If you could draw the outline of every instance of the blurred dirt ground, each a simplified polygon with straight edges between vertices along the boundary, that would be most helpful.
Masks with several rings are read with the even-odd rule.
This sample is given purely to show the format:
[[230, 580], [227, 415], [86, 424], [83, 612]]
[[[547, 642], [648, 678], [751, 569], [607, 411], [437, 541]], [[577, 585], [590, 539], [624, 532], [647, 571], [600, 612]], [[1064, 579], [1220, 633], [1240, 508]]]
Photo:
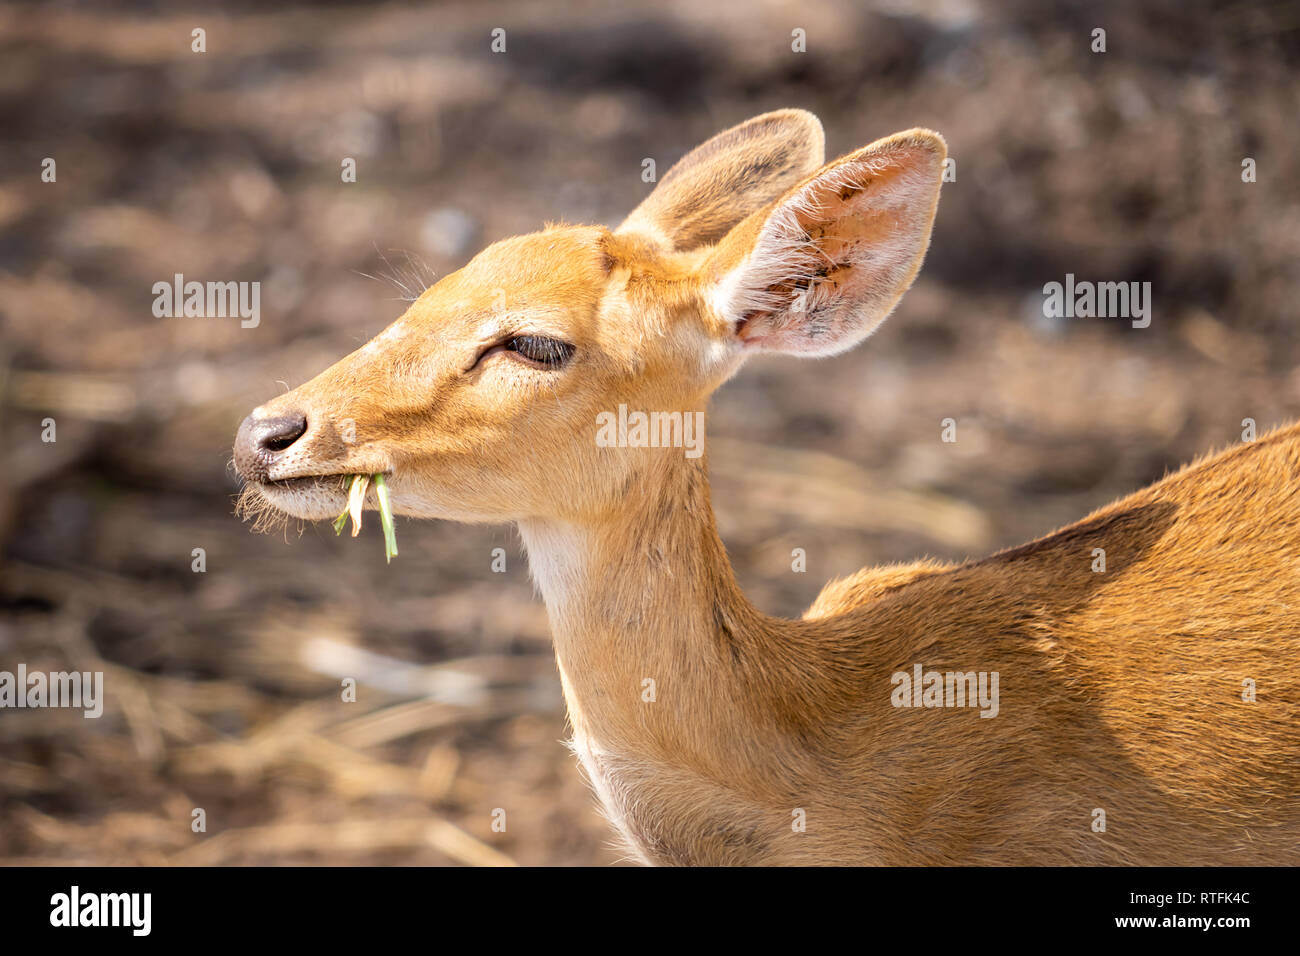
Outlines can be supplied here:
[[[1245, 417], [1266, 428], [1300, 414], [1296, 304], [1300, 299], [1300, 6], [1295, 3], [1008, 3], [902, 0], [881, 4], [682, 1], [653, 5], [526, 3], [0, 4], [0, 439], [0, 670], [105, 670], [109, 700], [99, 721], [66, 711], [0, 711], [0, 862], [609, 864], [620, 858], [570, 755], [544, 611], [533, 595], [517, 537], [507, 529], [399, 522], [400, 558], [385, 567], [377, 522], [356, 542], [318, 526], [285, 536], [254, 535], [234, 517], [230, 445], [238, 422], [258, 402], [313, 375], [399, 315], [402, 282], [437, 280], [492, 240], [555, 220], [616, 222], [645, 195], [643, 157], [661, 170], [716, 130], [773, 107], [804, 106], [823, 118], [832, 155], [910, 125], [940, 129], [957, 161], [923, 274], [888, 325], [856, 352], [818, 364], [773, 360], [754, 365], [719, 393], [709, 427], [716, 509], [742, 583], [764, 610], [796, 616], [828, 579], [873, 562], [978, 555], [1050, 531], [1204, 451], [1240, 440]], [[1042, 319], [1042, 286], [1070, 272], [1085, 280], [1153, 282], [1153, 323]], [[151, 285], [174, 276], [262, 283], [262, 320], [154, 318]], [[360, 679], [358, 703], [339, 702], [342, 676]], [[358, 182], [340, 183], [341, 158], [357, 159]], [[942, 419], [958, 421], [957, 444], [939, 442]], [[790, 573], [793, 547], [807, 550], [808, 573]], [[491, 28], [507, 30], [506, 53], [489, 51]], [[40, 182], [42, 158], [56, 158], [57, 183]], [[791, 29], [807, 30], [808, 53], [791, 52]], [[1107, 53], [1089, 52], [1094, 27], [1107, 30]], [[1257, 160], [1258, 183], [1241, 182], [1242, 158]], [[489, 571], [494, 547], [507, 550], [507, 573]], [[207, 30], [207, 53], [190, 52], [193, 28]], [[57, 420], [57, 443], [40, 442], [43, 418]], [[191, 572], [192, 548], [206, 549], [206, 573]], [[192, 809], [206, 810], [207, 832], [191, 832]]]

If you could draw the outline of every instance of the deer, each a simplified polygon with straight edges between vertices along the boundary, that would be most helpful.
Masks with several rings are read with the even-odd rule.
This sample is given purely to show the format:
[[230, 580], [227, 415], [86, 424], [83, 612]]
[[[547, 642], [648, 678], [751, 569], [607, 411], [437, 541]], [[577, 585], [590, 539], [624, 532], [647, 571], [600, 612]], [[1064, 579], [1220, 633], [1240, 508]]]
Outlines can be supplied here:
[[758, 116], [713, 137], [677, 161], [618, 227], [562, 224], [496, 242], [424, 291], [392, 325], [316, 377], [254, 409], [238, 429], [234, 450], [244, 512], [305, 521], [331, 520], [346, 504], [343, 475], [385, 474], [397, 515], [515, 526], [546, 608], [576, 761], [632, 858], [651, 865], [1188, 865], [1300, 864], [1300, 426], [1291, 425], [1199, 460], [1047, 537], [984, 558], [871, 567], [829, 583], [800, 619], [772, 617], [746, 600], [727, 556], [710, 501], [707, 457], [661, 443], [598, 440], [598, 422], [619, 408], [705, 415], [711, 394], [760, 352], [826, 359], [858, 345], [882, 323], [914, 280], [929, 245], [948, 147], [938, 132], [910, 128], [826, 162], [822, 123], [809, 112], [789, 108]]

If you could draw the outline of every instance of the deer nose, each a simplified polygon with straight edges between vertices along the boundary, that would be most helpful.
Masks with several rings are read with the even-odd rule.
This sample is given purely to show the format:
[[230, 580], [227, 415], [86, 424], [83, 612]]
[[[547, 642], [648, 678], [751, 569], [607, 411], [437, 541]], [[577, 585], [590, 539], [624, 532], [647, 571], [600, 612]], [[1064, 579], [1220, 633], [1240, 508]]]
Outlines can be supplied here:
[[258, 418], [251, 415], [243, 421], [237, 434], [234, 450], [235, 466], [241, 476], [250, 481], [268, 481], [271, 466], [307, 431], [307, 421], [304, 415], [297, 413], [287, 413], [268, 418]]

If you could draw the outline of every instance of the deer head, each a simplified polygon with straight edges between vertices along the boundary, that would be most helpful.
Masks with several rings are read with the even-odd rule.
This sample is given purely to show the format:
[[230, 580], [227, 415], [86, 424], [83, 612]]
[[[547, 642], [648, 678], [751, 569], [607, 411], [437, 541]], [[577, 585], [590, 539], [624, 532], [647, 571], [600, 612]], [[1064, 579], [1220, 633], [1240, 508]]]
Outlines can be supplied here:
[[650, 456], [597, 443], [598, 415], [619, 408], [692, 412], [751, 355], [764, 349], [801, 356], [828, 356], [852, 347], [876, 329], [910, 285], [926, 251], [938, 197], [945, 144], [936, 133], [918, 129], [898, 133], [824, 164], [822, 126], [806, 111], [788, 110], [761, 115], [706, 142], [677, 163], [618, 229], [567, 225], [497, 242], [424, 292], [387, 330], [307, 383], [258, 407], [240, 426], [234, 461], [254, 505], [308, 520], [331, 518], [344, 507], [343, 475], [385, 473], [398, 514], [476, 522], [590, 518], [617, 504], [634, 472], [651, 466]]

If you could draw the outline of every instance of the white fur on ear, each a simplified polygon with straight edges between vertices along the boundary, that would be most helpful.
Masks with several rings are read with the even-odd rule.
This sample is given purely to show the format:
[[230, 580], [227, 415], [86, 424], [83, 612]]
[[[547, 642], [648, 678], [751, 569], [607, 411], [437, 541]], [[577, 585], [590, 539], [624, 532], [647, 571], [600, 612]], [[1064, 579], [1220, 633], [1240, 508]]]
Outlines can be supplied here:
[[749, 243], [748, 253], [720, 279], [711, 296], [711, 305], [729, 322], [744, 345], [806, 356], [829, 356], [854, 347], [878, 327], [910, 285], [925, 254], [938, 197], [945, 146], [937, 134], [916, 130], [894, 135], [828, 165], [776, 202]]

